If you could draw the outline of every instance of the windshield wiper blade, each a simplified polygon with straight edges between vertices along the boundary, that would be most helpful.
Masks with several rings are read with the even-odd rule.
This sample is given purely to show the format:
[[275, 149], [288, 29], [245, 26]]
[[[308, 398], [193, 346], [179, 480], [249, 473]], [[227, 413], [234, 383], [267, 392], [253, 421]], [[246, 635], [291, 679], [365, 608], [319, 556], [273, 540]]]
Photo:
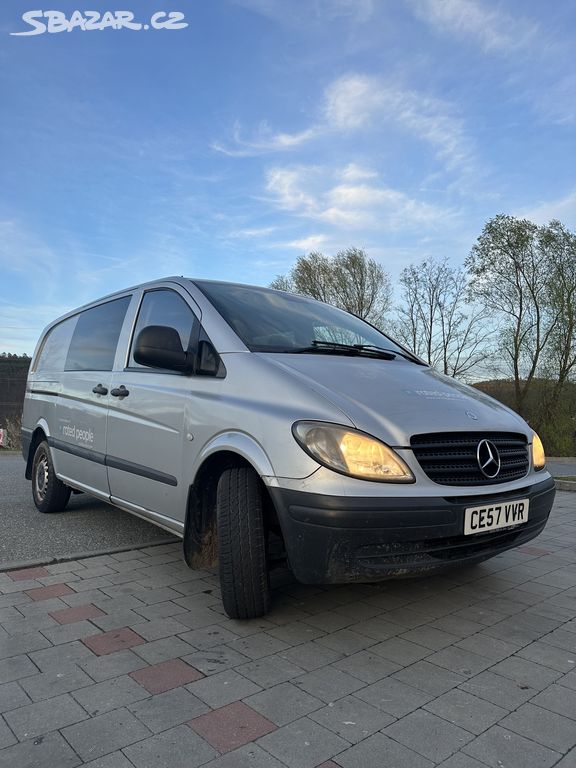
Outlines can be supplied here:
[[394, 350], [386, 348], [379, 347], [374, 345], [354, 345], [357, 346], [362, 347], [362, 349], [372, 349], [376, 350], [380, 352], [387, 352], [396, 356], [400, 356], [409, 361], [421, 365], [426, 365], [422, 362], [415, 356], [410, 353], [399, 350]]
[[395, 351], [382, 349], [375, 346], [357, 344], [353, 345], [336, 342], [313, 340], [311, 346], [291, 350], [296, 353], [337, 354], [355, 356], [360, 356], [365, 355], [382, 359], [391, 360], [395, 359], [396, 355]]

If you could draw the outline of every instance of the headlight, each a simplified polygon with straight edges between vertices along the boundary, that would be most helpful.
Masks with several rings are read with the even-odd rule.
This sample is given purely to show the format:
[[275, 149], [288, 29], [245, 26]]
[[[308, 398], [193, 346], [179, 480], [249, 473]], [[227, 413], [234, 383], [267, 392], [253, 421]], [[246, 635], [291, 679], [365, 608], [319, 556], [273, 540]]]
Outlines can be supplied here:
[[368, 480], [394, 482], [414, 482], [414, 477], [404, 461], [390, 448], [378, 440], [364, 433], [344, 427], [323, 422], [304, 421], [293, 424], [293, 435], [302, 448], [319, 463], [342, 474]]
[[532, 442], [532, 447], [533, 465], [535, 470], [538, 471], [544, 468], [546, 463], [544, 448], [541, 440], [539, 436], [533, 431]]

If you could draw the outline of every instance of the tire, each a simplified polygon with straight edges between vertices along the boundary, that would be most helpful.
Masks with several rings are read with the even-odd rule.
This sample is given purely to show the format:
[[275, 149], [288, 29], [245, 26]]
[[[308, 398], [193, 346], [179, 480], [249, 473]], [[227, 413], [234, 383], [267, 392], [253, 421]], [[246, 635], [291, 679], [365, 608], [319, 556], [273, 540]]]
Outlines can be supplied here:
[[229, 618], [242, 619], [257, 618], [267, 613], [270, 606], [270, 590], [267, 557], [267, 537], [264, 524], [261, 481], [250, 467], [232, 467], [223, 472], [218, 482], [216, 498], [220, 583], [224, 608]]
[[52, 513], [64, 510], [70, 497], [71, 489], [59, 480], [55, 473], [48, 443], [45, 440], [39, 443], [35, 451], [32, 468], [32, 489], [34, 502], [38, 510], [43, 513]]

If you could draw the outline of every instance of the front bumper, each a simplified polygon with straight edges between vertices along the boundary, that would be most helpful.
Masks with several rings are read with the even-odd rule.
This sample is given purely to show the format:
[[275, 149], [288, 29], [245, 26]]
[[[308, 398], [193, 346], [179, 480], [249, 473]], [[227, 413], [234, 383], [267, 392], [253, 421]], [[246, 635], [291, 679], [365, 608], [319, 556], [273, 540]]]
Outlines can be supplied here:
[[[407, 574], [416, 575], [453, 566], [476, 563], [531, 540], [542, 531], [547, 521], [555, 496], [554, 480], [549, 477], [542, 481], [500, 494], [492, 488], [487, 495], [411, 498], [357, 498], [324, 495], [278, 488], [269, 488], [279, 519], [291, 568], [299, 581], [312, 584], [366, 582]], [[524, 498], [530, 499], [529, 520], [520, 526], [474, 535], [464, 536], [464, 508]]]

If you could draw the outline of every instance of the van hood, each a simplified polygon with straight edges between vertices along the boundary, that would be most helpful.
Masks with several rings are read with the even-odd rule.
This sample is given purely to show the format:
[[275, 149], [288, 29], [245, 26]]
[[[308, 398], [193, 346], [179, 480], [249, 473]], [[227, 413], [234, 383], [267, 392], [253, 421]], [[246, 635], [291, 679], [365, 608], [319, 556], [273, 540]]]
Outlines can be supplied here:
[[511, 431], [524, 433], [530, 440], [531, 432], [525, 421], [507, 407], [476, 389], [440, 373], [432, 368], [397, 359], [392, 361], [361, 357], [260, 353], [273, 365], [292, 375], [346, 413], [358, 429], [373, 435], [396, 447], [409, 447], [411, 435], [441, 431]]

